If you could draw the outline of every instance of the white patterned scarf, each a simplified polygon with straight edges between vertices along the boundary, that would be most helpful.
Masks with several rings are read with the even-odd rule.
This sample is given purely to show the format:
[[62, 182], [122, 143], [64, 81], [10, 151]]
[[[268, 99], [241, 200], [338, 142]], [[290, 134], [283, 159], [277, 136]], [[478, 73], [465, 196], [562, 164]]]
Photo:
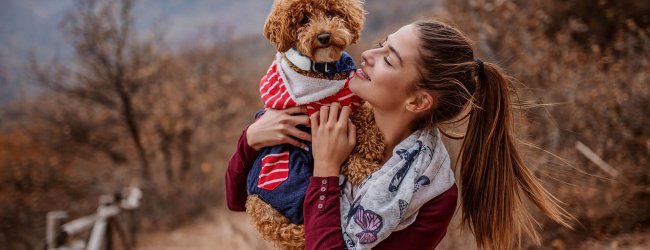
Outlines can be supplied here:
[[389, 236], [392, 232], [402, 230], [414, 222], [418, 212], [422, 205], [451, 188], [455, 181], [453, 173], [450, 167], [450, 159], [447, 151], [442, 143], [438, 129], [431, 130], [417, 130], [396, 146], [390, 159], [377, 171], [373, 173], [361, 182], [358, 187], [346, 181], [344, 176], [340, 175], [341, 195], [341, 215], [343, 236], [348, 249], [370, 249]]

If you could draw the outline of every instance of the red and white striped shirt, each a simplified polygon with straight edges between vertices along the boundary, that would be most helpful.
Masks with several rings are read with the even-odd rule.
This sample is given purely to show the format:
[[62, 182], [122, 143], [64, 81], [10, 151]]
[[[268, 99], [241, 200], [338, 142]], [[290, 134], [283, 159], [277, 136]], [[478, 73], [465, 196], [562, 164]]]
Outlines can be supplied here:
[[[267, 72], [260, 82], [260, 94], [266, 108], [280, 109], [285, 109], [290, 107], [299, 106], [291, 95], [290, 91], [285, 83], [283, 76], [278, 69], [278, 62], [283, 59], [275, 60]], [[338, 102], [343, 106], [350, 106], [354, 112], [360, 106], [360, 98], [349, 90], [348, 85], [350, 78], [348, 78], [345, 82], [344, 86], [336, 93], [327, 97], [304, 104], [307, 108], [309, 115], [319, 110], [321, 106], [328, 106], [334, 102]], [[317, 79], [324, 81], [330, 81], [326, 79]]]

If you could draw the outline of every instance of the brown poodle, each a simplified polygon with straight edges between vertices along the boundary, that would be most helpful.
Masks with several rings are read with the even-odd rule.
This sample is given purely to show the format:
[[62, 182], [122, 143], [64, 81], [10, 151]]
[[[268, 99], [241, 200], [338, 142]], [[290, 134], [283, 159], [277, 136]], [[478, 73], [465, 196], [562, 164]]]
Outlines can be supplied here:
[[[310, 114], [318, 110], [320, 106], [335, 102], [351, 106], [355, 112], [351, 118], [357, 129], [357, 143], [353, 152], [342, 167], [342, 172], [352, 183], [357, 185], [371, 173], [378, 169], [384, 148], [383, 138], [375, 125], [372, 111], [365, 105], [360, 105], [360, 99], [346, 88], [355, 66], [351, 58], [343, 51], [358, 40], [365, 19], [361, 0], [276, 0], [264, 27], [264, 34], [277, 48], [278, 53], [266, 76], [261, 80], [260, 93], [267, 108], [283, 109], [293, 106], [306, 106]], [[264, 148], [258, 162], [263, 166], [253, 167], [249, 176], [249, 195], [246, 205], [246, 209], [262, 237], [273, 242], [280, 249], [300, 249], [305, 247], [303, 226], [267, 202], [261, 193], [280, 192], [283, 183], [292, 182], [291, 178], [308, 178], [312, 175], [278, 175], [279, 172], [289, 172], [289, 167], [278, 162], [268, 163], [267, 156], [277, 158], [282, 149], [274, 151]], [[301, 208], [296, 210], [302, 215], [302, 202], [293, 204]], [[260, 192], [250, 192], [252, 187]], [[276, 167], [270, 170], [267, 166]], [[268, 155], [264, 157], [265, 149]]]
[[318, 62], [328, 62], [337, 61], [340, 57], [342, 52], [350, 45], [356, 43], [360, 35], [365, 18], [360, 0], [276, 0], [264, 26], [264, 34], [276, 47], [278, 52], [285, 52], [294, 47], [304, 55]]

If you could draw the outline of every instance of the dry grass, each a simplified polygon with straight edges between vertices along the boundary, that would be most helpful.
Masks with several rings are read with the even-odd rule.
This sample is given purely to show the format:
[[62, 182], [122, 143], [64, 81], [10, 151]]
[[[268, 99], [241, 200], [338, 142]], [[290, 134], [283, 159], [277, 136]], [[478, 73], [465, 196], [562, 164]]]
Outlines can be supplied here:
[[225, 207], [219, 206], [199, 218], [187, 223], [184, 227], [168, 231], [159, 232], [143, 236], [139, 243], [138, 249], [144, 250], [187, 249], [205, 250], [218, 249], [271, 249], [273, 245], [268, 242], [264, 241], [254, 228], [248, 214], [228, 211]]

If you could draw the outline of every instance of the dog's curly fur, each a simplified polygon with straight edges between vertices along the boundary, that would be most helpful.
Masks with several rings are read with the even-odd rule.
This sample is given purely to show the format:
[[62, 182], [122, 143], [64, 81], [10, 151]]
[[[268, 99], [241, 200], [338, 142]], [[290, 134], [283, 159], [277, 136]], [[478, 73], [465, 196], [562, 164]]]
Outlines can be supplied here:
[[[363, 9], [359, 0], [275, 0], [271, 12], [266, 21], [263, 32], [267, 39], [273, 43], [279, 52], [285, 52], [294, 47], [301, 53], [317, 62], [328, 62], [338, 60], [343, 50], [358, 40], [365, 18]], [[331, 36], [331, 45], [326, 48], [321, 48], [316, 38], [319, 32], [329, 32]]]
[[341, 172], [346, 178], [350, 182], [355, 185], [359, 185], [363, 179], [380, 168], [380, 164], [383, 157], [383, 153], [385, 149], [385, 145], [383, 136], [376, 125], [372, 110], [368, 104], [365, 104], [350, 118], [357, 128], [355, 148], [342, 167]]
[[[296, 48], [299, 52], [317, 62], [329, 62], [338, 60], [345, 49], [350, 45], [356, 42], [360, 35], [364, 20], [364, 12], [360, 0], [276, 0], [264, 27], [264, 34], [276, 47], [279, 52], [285, 52], [291, 48]], [[368, 105], [363, 105], [352, 115], [351, 119], [357, 128], [357, 143], [352, 153], [342, 167], [341, 171], [351, 183], [357, 185], [370, 174], [378, 169], [385, 147], [382, 135], [376, 126], [372, 111]], [[305, 243], [303, 225], [296, 225], [257, 196], [252, 195], [247, 198], [246, 209], [247, 213], [251, 215], [252, 221], [263, 238], [272, 242], [280, 249], [304, 249]], [[319, 43], [316, 37], [323, 32], [329, 33], [331, 38], [328, 46]], [[324, 77], [315, 72], [297, 72], [312, 77]]]
[[246, 207], [246, 212], [251, 215], [253, 223], [264, 239], [273, 242], [278, 249], [305, 249], [305, 242], [303, 225], [292, 224], [290, 220], [255, 195], [252, 195], [247, 198]]

